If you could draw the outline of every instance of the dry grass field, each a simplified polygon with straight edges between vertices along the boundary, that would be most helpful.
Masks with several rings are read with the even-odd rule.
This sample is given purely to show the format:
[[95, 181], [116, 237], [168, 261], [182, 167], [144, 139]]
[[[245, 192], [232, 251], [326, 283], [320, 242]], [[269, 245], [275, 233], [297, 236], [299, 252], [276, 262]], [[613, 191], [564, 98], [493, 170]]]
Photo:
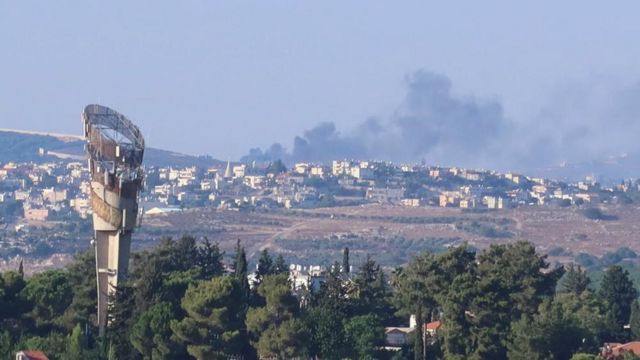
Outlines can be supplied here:
[[[492, 211], [465, 211], [460, 209], [427, 207], [415, 208], [386, 205], [366, 205], [361, 206], [304, 210], [281, 210], [266, 212], [219, 211], [212, 209], [195, 209], [182, 212], [144, 217], [142, 228], [134, 233], [132, 247], [136, 250], [152, 248], [162, 236], [177, 238], [184, 234], [216, 240], [228, 255], [232, 254], [237, 239], [241, 240], [251, 258], [264, 248], [284, 254], [288, 261], [306, 264], [328, 264], [340, 258], [343, 247], [349, 246], [355, 264], [368, 254], [387, 267], [397, 266], [407, 262], [411, 257], [423, 251], [438, 251], [465, 242], [479, 250], [492, 244], [526, 240], [532, 241], [541, 253], [553, 252], [552, 261], [567, 262], [580, 252], [600, 256], [626, 246], [640, 254], [640, 207], [632, 205], [608, 205], [599, 207], [610, 219], [606, 220], [591, 220], [584, 215], [585, 208], [548, 206], [534, 206]], [[65, 253], [55, 253], [47, 258], [25, 258], [25, 269], [29, 273], [62, 266], [72, 260], [72, 255]], [[0, 262], [0, 269], [16, 269], [20, 259], [16, 258]]]
[[[176, 236], [181, 233], [205, 236], [220, 243], [223, 249], [231, 251], [237, 239], [241, 239], [253, 255], [261, 249], [266, 248], [310, 261], [323, 258], [322, 253], [336, 254], [345, 246], [360, 254], [368, 253], [376, 257], [388, 258], [387, 265], [393, 262], [404, 262], [417, 251], [440, 248], [464, 242], [478, 248], [484, 248], [491, 244], [525, 240], [535, 243], [540, 252], [545, 253], [551, 249], [561, 247], [574, 254], [584, 252], [598, 256], [625, 246], [640, 253], [640, 207], [629, 205], [612, 205], [600, 207], [602, 211], [610, 216], [611, 220], [590, 220], [584, 214], [584, 208], [562, 208], [554, 206], [534, 206], [492, 211], [467, 211], [451, 208], [415, 208], [385, 205], [365, 205], [367, 206], [281, 211], [264, 213], [254, 212], [217, 211], [210, 209], [191, 210], [179, 213], [146, 217], [144, 227], [152, 233]], [[142, 241], [139, 245], [146, 246], [147, 241]], [[150, 236], [141, 234], [141, 239]]]

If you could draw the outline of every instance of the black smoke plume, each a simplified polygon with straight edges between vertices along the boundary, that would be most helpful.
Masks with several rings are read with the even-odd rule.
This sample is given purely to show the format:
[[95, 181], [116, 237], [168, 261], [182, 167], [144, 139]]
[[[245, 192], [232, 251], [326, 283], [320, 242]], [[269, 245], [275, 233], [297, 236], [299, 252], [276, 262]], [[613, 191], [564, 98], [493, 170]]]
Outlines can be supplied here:
[[597, 82], [579, 83], [560, 89], [539, 114], [515, 123], [505, 116], [501, 103], [496, 100], [457, 95], [452, 92], [451, 82], [446, 76], [426, 71], [419, 71], [406, 78], [406, 94], [402, 103], [388, 119], [373, 118], [367, 119], [348, 132], [340, 132], [332, 122], [322, 123], [294, 138], [292, 152], [277, 143], [266, 150], [254, 149], [241, 160], [266, 162], [280, 158], [289, 164], [300, 161], [325, 163], [334, 159], [370, 159], [400, 162], [415, 162], [424, 161], [429, 164], [522, 171], [545, 168], [564, 163], [590, 162], [609, 159], [611, 155], [636, 154], [640, 160], [640, 143], [637, 139], [640, 132], [640, 83], [606, 86]]

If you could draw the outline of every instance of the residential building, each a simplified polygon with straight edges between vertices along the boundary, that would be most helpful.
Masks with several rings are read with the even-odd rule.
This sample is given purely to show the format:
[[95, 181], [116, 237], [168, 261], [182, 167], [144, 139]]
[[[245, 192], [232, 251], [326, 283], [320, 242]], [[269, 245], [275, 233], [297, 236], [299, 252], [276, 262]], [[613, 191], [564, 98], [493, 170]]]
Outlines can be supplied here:
[[49, 213], [49, 210], [45, 208], [29, 208], [24, 210], [24, 215], [25, 219], [33, 221], [46, 221], [48, 217]]
[[459, 192], [444, 192], [439, 195], [439, 206], [442, 207], [447, 207], [451, 206], [455, 207], [459, 206], [461, 195]]
[[388, 350], [400, 350], [404, 345], [409, 344], [410, 334], [415, 331], [415, 327], [385, 327], [385, 348]]
[[309, 172], [309, 167], [310, 167], [308, 163], [296, 163], [293, 168], [294, 172], [298, 173], [299, 174], [307, 174], [308, 170]]
[[242, 164], [233, 167], [233, 174], [234, 178], [241, 178], [245, 176], [246, 172], [246, 165]]
[[476, 206], [477, 204], [475, 199], [473, 198], [464, 198], [459, 200], [459, 207], [462, 208], [468, 208], [466, 209], [472, 208], [476, 208]]
[[352, 177], [359, 179], [373, 179], [374, 177], [374, 173], [372, 169], [368, 168], [363, 168], [359, 166], [355, 166], [357, 167], [352, 167], [350, 171]]
[[412, 207], [417, 207], [421, 206], [421, 200], [417, 198], [405, 198], [401, 200], [401, 204], [405, 206]]
[[265, 182], [265, 176], [259, 175], [248, 175], [244, 177], [244, 184], [253, 189], [262, 189]]
[[345, 175], [350, 173], [351, 166], [351, 162], [346, 160], [336, 160], [332, 161], [332, 175], [334, 176], [338, 176]]
[[502, 197], [488, 196], [483, 197], [483, 201], [489, 209], [503, 209], [505, 204], [504, 205], [504, 201]]
[[312, 177], [318, 177], [323, 178], [325, 175], [325, 168], [322, 166], [312, 166], [310, 169], [309, 175]]
[[400, 188], [368, 188], [366, 194], [366, 199], [372, 201], [381, 203], [398, 202], [404, 197], [404, 189]]
[[424, 324], [425, 335], [432, 336], [430, 337], [436, 336], [442, 325], [441, 321], [435, 321]]

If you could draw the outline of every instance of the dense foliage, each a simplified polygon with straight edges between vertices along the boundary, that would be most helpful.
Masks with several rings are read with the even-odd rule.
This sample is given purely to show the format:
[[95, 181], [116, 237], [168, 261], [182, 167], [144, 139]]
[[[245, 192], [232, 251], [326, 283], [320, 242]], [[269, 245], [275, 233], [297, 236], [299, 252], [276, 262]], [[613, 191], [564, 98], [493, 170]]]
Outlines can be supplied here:
[[[135, 253], [129, 281], [119, 289], [110, 306], [110, 323], [105, 337], [98, 337], [95, 326], [95, 265], [91, 253], [80, 254], [67, 269], [46, 271], [25, 279], [20, 271], [7, 271], [0, 276], [0, 357], [11, 358], [18, 349], [41, 349], [52, 359], [289, 359], [294, 358], [355, 359], [593, 359], [604, 342], [624, 342], [640, 338], [640, 309], [636, 287], [625, 269], [615, 265], [606, 269], [599, 289], [593, 289], [587, 272], [579, 265], [552, 268], [530, 243], [520, 242], [492, 246], [480, 252], [466, 246], [452, 247], [439, 254], [424, 252], [416, 255], [406, 266], [387, 273], [369, 255], [354, 262], [347, 247], [325, 275], [321, 286], [293, 287], [284, 258], [265, 251], [260, 252], [254, 281], [250, 287], [246, 252], [239, 240], [231, 264], [223, 264], [224, 255], [215, 243], [186, 236], [177, 240], [165, 239], [154, 250]], [[427, 333], [421, 325], [417, 327], [400, 351], [385, 351], [385, 326], [408, 326], [411, 314], [421, 324], [439, 320], [443, 327], [436, 333]]]

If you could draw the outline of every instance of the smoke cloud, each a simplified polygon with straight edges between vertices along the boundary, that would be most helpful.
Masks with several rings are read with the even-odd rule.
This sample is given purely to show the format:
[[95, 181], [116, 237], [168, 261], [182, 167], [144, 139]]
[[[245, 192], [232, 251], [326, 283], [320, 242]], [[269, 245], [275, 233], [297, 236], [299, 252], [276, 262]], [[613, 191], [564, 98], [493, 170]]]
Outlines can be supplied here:
[[426, 71], [419, 71], [407, 77], [405, 98], [395, 113], [386, 119], [374, 118], [367, 119], [350, 131], [342, 133], [330, 122], [320, 124], [296, 137], [291, 151], [276, 143], [267, 149], [252, 149], [243, 161], [269, 161], [280, 158], [289, 163], [300, 161], [325, 162], [335, 159], [373, 159], [400, 162], [425, 162], [431, 164], [504, 170], [511, 169], [523, 171], [551, 166], [566, 162], [582, 162], [599, 160], [624, 153], [640, 154], [640, 142], [636, 140], [640, 125], [640, 82], [625, 86], [601, 85], [592, 82], [572, 84], [559, 90], [539, 113], [523, 121], [515, 122], [506, 117], [500, 101], [453, 94], [451, 82], [446, 76]]

